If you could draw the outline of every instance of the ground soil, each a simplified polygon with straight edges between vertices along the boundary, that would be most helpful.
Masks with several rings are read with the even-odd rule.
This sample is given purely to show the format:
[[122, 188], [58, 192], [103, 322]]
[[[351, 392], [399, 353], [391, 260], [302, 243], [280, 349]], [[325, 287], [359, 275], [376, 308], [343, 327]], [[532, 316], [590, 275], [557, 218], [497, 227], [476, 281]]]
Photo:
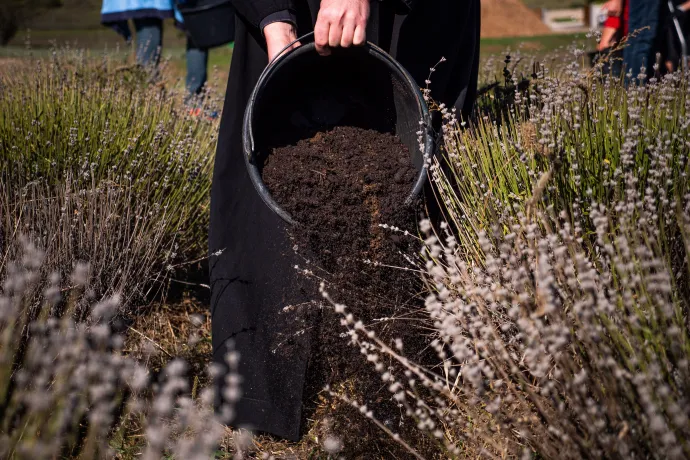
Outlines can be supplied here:
[[[385, 341], [402, 338], [406, 345], [407, 356], [416, 359], [415, 350], [421, 355], [426, 345], [425, 334], [413, 326], [424, 302], [419, 296], [420, 281], [410, 262], [419, 249], [416, 230], [418, 203], [405, 204], [417, 176], [407, 149], [394, 135], [354, 127], [342, 126], [311, 135], [294, 144], [274, 149], [263, 167], [262, 177], [274, 199], [300, 224], [290, 230], [297, 252], [307, 261], [315, 284], [325, 281], [328, 292], [335, 301], [347, 305], [347, 310]], [[340, 388], [350, 397], [368, 405], [379, 419], [401, 433], [402, 413], [381, 381], [380, 376], [360, 353], [359, 347], [350, 346], [339, 316], [327, 305], [309, 319], [312, 329], [312, 353], [305, 398], [306, 412], [318, 417], [323, 408], [323, 387]], [[360, 456], [370, 449], [378, 428], [343, 405], [333, 403], [340, 408], [328, 414], [332, 432], [348, 432], [349, 455]], [[383, 224], [398, 227], [400, 231], [381, 228]]]
[[543, 35], [551, 33], [551, 30], [542, 22], [540, 17], [537, 12], [529, 8], [520, 0], [481, 0], [481, 38], [513, 37]]

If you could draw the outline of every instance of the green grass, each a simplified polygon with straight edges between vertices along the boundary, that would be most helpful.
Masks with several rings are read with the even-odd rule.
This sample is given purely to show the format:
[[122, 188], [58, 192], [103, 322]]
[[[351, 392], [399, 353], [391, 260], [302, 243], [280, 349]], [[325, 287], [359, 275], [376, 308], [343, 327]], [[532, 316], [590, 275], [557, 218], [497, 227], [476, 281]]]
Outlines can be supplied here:
[[[33, 47], [45, 47], [55, 43], [60, 45], [67, 44], [74, 45], [78, 47], [92, 49], [96, 48], [122, 46], [127, 42], [112, 29], [97, 23], [78, 28], [62, 28], [58, 22], [53, 29], [34, 29], [29, 26], [18, 33], [10, 43], [10, 46], [23, 46], [29, 41]], [[184, 46], [186, 41], [184, 33], [175, 27], [172, 21], [164, 21], [163, 42], [164, 46]]]
[[[96, 29], [62, 30], [40, 30], [20, 33], [7, 47], [0, 47], [0, 60], [4, 58], [23, 59], [28, 57], [41, 58], [49, 58], [56, 47], [60, 49], [69, 48], [76, 50], [85, 51], [87, 55], [94, 58], [106, 53], [110, 59], [117, 58], [125, 62], [134, 58], [134, 44], [129, 45], [117, 34], [112, 30], [102, 26]], [[163, 44], [162, 60], [168, 62], [170, 71], [167, 75], [173, 79], [184, 78], [186, 64], [185, 59], [185, 35], [170, 24], [165, 24]], [[233, 44], [212, 49], [209, 54], [209, 70], [216, 68], [222, 78], [226, 78], [232, 56]]]
[[574, 43], [591, 47], [595, 46], [593, 40], [586, 37], [586, 33], [576, 33], [574, 34], [554, 34], [537, 36], [525, 37], [491, 38], [486, 38], [481, 40], [481, 48], [482, 54], [495, 54], [508, 49], [514, 50], [522, 48], [534, 51], [545, 52], [549, 52], [554, 51], [560, 48], [569, 46]]
[[49, 8], [39, 12], [32, 17], [28, 25], [32, 30], [79, 29], [100, 28], [100, 11], [102, 4], [102, 0], [61, 0], [62, 6], [57, 8]]
[[[57, 30], [35, 30], [18, 34], [8, 47], [0, 49], [0, 57], [22, 57], [27, 55], [26, 43], [30, 43], [32, 53], [38, 56], [42, 53], [49, 54], [49, 49], [53, 46], [69, 46], [76, 49], [81, 49], [85, 48], [92, 51], [97, 51], [121, 49], [123, 53], [127, 51], [127, 46], [123, 39], [113, 31], [105, 27], [93, 29]], [[556, 34], [528, 37], [492, 38], [482, 39], [481, 44], [482, 55], [498, 54], [508, 50], [524, 49], [532, 51], [547, 53], [570, 45], [574, 43], [587, 45], [593, 48], [593, 43], [583, 32], [574, 34]], [[163, 58], [170, 60], [174, 67], [178, 69], [184, 69], [185, 49], [185, 41], [184, 34], [173, 27], [171, 23], [166, 23], [163, 45]], [[216, 66], [221, 69], [227, 69], [232, 55], [232, 46], [225, 46], [211, 50], [209, 61], [211, 67]]]
[[[100, 12], [101, 2], [97, 0], [62, 0], [63, 7], [50, 9], [38, 14], [27, 25], [10, 43], [10, 47], [0, 48], [0, 58], [7, 57], [21, 58], [27, 55], [26, 43], [30, 44], [33, 57], [50, 56], [50, 48], [68, 46], [74, 49], [87, 49], [93, 52], [111, 51], [121, 49], [124, 57], [133, 52], [121, 37], [111, 29], [100, 24]], [[514, 51], [519, 49], [529, 51], [534, 54], [545, 54], [574, 43], [586, 43], [585, 34], [543, 35], [542, 36], [487, 39], [482, 40], [482, 57], [486, 58], [491, 55], [501, 54], [508, 50]], [[186, 40], [183, 32], [175, 28], [172, 21], [166, 21], [164, 25], [163, 40], [163, 59], [168, 61], [175, 78], [183, 78], [185, 71], [185, 48]], [[209, 66], [218, 70], [222, 79], [227, 76], [232, 53], [231, 47], [220, 47], [210, 51]], [[531, 7], [563, 7], [583, 5], [583, 0], [526, 0], [526, 4]], [[593, 48], [593, 42], [588, 47]]]

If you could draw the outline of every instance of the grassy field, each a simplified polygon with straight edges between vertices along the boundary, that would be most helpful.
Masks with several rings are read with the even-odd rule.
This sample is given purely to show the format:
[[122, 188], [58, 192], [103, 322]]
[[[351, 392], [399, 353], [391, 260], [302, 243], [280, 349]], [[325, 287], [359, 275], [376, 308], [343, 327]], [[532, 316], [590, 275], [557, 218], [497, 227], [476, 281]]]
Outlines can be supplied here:
[[[62, 7], [42, 11], [35, 15], [5, 48], [0, 48], [0, 57], [20, 57], [26, 55], [27, 44], [30, 44], [33, 54], [48, 53], [50, 48], [56, 46], [67, 46], [77, 49], [87, 49], [93, 52], [121, 49], [125, 55], [127, 46], [123, 39], [112, 30], [100, 24], [100, 2], [96, 0], [62, 0]], [[580, 43], [586, 40], [583, 34], [567, 34], [530, 37], [487, 39], [482, 40], [482, 54], [485, 56], [502, 53], [507, 49], [514, 50], [520, 49], [547, 53], [576, 41]], [[163, 57], [168, 60], [181, 76], [184, 72], [185, 37], [183, 32], [175, 28], [172, 21], [165, 21], [163, 37]], [[210, 65], [226, 73], [232, 54], [232, 47], [228, 46], [210, 50]], [[584, 0], [527, 0], [526, 4], [531, 7], [564, 7], [581, 5]]]
[[[0, 56], [20, 56], [26, 54], [27, 43], [35, 53], [49, 49], [55, 45], [96, 51], [120, 49], [125, 50], [127, 45], [115, 32], [105, 27], [95, 29], [51, 30], [37, 30], [25, 31], [17, 35], [8, 47], [0, 48]], [[506, 49], [528, 49], [534, 51], [549, 52], [576, 42], [583, 44], [587, 42], [586, 34], [582, 33], [574, 34], [555, 34], [540, 36], [500, 38], [488, 38], [482, 39], [482, 54], [489, 54], [501, 53]], [[164, 29], [164, 56], [173, 59], [184, 59], [185, 39], [183, 33], [175, 29], [169, 22]], [[231, 45], [211, 50], [211, 65], [222, 65], [229, 64], [231, 54]]]
[[506, 50], [515, 50], [522, 49], [531, 51], [548, 53], [573, 44], [588, 46], [593, 46], [593, 42], [587, 38], [585, 33], [576, 33], [574, 34], [553, 34], [540, 36], [524, 37], [496, 38], [486, 38], [481, 40], [481, 51], [483, 55], [502, 53]]
[[[99, 458], [108, 451], [121, 460], [144, 458], [332, 458], [520, 458], [687, 458], [690, 453], [687, 390], [690, 385], [690, 335], [687, 322], [690, 294], [690, 201], [687, 154], [688, 79], [677, 73], [644, 86], [625, 87], [619, 78], [604, 78], [570, 65], [580, 54], [560, 53], [522, 89], [506, 84], [484, 93], [478, 102], [483, 117], [467, 130], [449, 114], [445, 123], [444, 167], [429, 170], [445, 219], [445, 235], [435, 235], [426, 220], [420, 224], [420, 252], [409, 254], [423, 281], [419, 324], [405, 322], [439, 354], [420, 364], [403, 341], [388, 344], [382, 332], [403, 315], [365, 325], [349, 309], [332, 326], [351, 336], [375, 371], [376, 392], [362, 391], [371, 380], [333, 378], [329, 390], [316, 388], [304, 400], [310, 409], [301, 443], [245, 437], [224, 427], [211, 410], [213, 391], [204, 367], [211, 355], [207, 291], [173, 292], [164, 303], [144, 306], [144, 294], [159, 283], [157, 274], [187, 283], [184, 270], [204, 259], [205, 225], [210, 168], [218, 120], [186, 116], [178, 100], [131, 69], [104, 66], [60, 52], [51, 61], [25, 59], [28, 53], [18, 46], [15, 61], [0, 66], [0, 153], [0, 215], [0, 233], [10, 245], [0, 256], [0, 395], [6, 404], [0, 419], [1, 458]], [[571, 39], [492, 40], [484, 48], [534, 47], [521, 54], [524, 62], [571, 43]], [[35, 247], [14, 237], [17, 228], [38, 240]], [[222, 395], [231, 408], [241, 390], [241, 379], [239, 388]], [[86, 303], [110, 292], [123, 293], [94, 306]], [[401, 412], [381, 410], [391, 400], [400, 402]], [[504, 62], [499, 53], [492, 69], [501, 71]]]
[[[97, 28], [81, 29], [61, 29], [24, 31], [18, 34], [8, 47], [0, 48], [0, 58], [24, 58], [28, 56], [48, 56], [55, 47], [85, 50], [94, 58], [106, 51], [112, 56], [114, 50], [120, 50], [116, 54], [121, 54], [123, 61], [131, 60], [133, 53], [133, 47], [127, 44], [113, 31], [105, 27], [99, 26]], [[507, 53], [526, 52], [533, 56], [546, 55], [568, 47], [574, 44], [588, 49], [594, 47], [594, 42], [581, 32], [576, 34], [557, 34], [540, 36], [482, 39], [481, 46], [482, 59], [485, 61], [492, 56], [502, 56]], [[167, 61], [170, 71], [169, 78], [181, 80], [185, 75], [185, 41], [184, 34], [173, 26], [172, 22], [167, 22], [164, 30], [163, 61]], [[218, 85], [222, 87], [227, 76], [234, 46], [230, 45], [212, 49], [209, 56], [209, 71], [215, 74]]]
[[[167, 80], [179, 82], [184, 73], [184, 36], [168, 24], [164, 35], [165, 85], [151, 85], [146, 74], [129, 63], [133, 56], [116, 34], [100, 25], [91, 0], [66, 0], [83, 9], [57, 10], [52, 20], [40, 15], [0, 56], [0, 458], [154, 458], [487, 458], [690, 458], [690, 401], [690, 333], [686, 319], [690, 310], [690, 198], [687, 155], [689, 79], [680, 73], [631, 87], [586, 67], [571, 47], [594, 47], [583, 34], [482, 40], [482, 84], [498, 78], [501, 83], [484, 90], [477, 104], [481, 116], [468, 126], [445, 113], [445, 146], [429, 172], [445, 221], [437, 230], [425, 221], [405, 235], [419, 238], [419, 249], [409, 255], [410, 268], [421, 275], [419, 303], [399, 305], [401, 313], [367, 324], [343, 306], [331, 307], [343, 317], [331, 323], [377, 373], [374, 380], [330, 378], [330, 387], [309, 390], [302, 442], [288, 443], [261, 436], [252, 439], [224, 427], [211, 410], [211, 336], [205, 268], [208, 192], [218, 120], [192, 116], [184, 107], [180, 92], [169, 91]], [[224, 47], [211, 52], [214, 89], [226, 78], [233, 49]], [[227, 354], [233, 385], [222, 395], [224, 407], [231, 409], [242, 391], [235, 353]], [[383, 339], [392, 321], [401, 321], [419, 337], [411, 344]], [[420, 357], [409, 350], [428, 339], [429, 355]], [[505, 53], [513, 57], [503, 78]], [[419, 313], [408, 317], [409, 305], [418, 305]], [[383, 410], [395, 400], [399, 411]], [[379, 391], [362, 390], [373, 381]]]
[[[124, 39], [111, 29], [96, 23], [95, 27], [74, 29], [66, 28], [42, 29], [26, 29], [18, 34], [7, 47], [0, 48], [0, 57], [18, 57], [25, 56], [29, 47], [34, 54], [47, 53], [56, 46], [77, 49], [84, 49], [95, 52], [122, 50], [124, 54], [131, 51]], [[184, 67], [185, 46], [186, 40], [183, 32], [175, 28], [171, 20], [164, 23], [163, 40], [163, 59], [168, 59]], [[210, 56], [210, 65], [224, 66], [229, 64], [232, 53], [232, 45], [212, 50]]]

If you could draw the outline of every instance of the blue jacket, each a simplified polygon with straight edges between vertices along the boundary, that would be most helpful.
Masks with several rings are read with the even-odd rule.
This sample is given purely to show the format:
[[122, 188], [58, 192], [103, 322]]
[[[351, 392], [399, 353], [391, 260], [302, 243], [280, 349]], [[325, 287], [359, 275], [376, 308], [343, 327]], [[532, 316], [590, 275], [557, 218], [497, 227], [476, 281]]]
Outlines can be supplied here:
[[179, 26], [183, 23], [183, 19], [175, 4], [175, 0], [103, 0], [101, 11], [101, 23], [114, 29], [128, 41], [131, 37], [131, 32], [127, 21], [131, 19], [137, 19], [152, 18], [164, 20], [173, 17]]

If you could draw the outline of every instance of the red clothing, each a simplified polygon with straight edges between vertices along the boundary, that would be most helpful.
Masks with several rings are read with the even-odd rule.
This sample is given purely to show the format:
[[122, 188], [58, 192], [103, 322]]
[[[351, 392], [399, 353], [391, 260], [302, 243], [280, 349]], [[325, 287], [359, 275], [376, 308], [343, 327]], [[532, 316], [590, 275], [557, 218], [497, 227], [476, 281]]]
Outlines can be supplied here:
[[612, 28], [619, 30], [622, 28], [623, 32], [623, 36], [628, 34], [629, 18], [629, 0], [624, 0], [623, 5], [623, 11], [620, 17], [614, 16], [609, 16], [605, 22], [603, 27]]

